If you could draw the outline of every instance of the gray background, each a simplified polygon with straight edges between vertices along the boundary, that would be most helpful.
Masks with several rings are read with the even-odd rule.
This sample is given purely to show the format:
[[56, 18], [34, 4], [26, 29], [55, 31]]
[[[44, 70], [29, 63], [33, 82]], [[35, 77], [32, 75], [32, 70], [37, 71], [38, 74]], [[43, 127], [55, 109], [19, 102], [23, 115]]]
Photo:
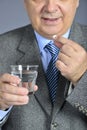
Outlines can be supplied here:
[[[30, 21], [28, 17], [23, 4], [23, 0], [0, 0], [0, 33], [3, 33], [16, 28], [19, 27], [23, 26], [30, 23]], [[76, 21], [81, 22], [79, 23], [86, 24], [87, 26], [87, 0], [80, 0], [80, 6], [77, 12], [76, 19]]]

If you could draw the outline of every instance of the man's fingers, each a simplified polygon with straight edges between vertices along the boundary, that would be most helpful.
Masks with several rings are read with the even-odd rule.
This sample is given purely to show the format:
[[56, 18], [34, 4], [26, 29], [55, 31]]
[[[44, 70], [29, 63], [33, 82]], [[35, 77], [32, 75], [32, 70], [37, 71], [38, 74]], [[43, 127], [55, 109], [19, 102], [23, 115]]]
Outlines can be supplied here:
[[55, 36], [57, 37], [53, 38], [54, 41], [56, 46], [60, 48], [62, 48], [63, 45], [67, 45], [72, 47], [74, 51], [78, 51], [77, 50], [82, 48], [79, 44], [69, 39], [63, 37], [59, 37]]
[[28, 103], [29, 98], [28, 95], [23, 95], [25, 96], [19, 95], [14, 95], [6, 93], [3, 93], [4, 96], [0, 95], [0, 101], [4, 101], [3, 102], [8, 104], [9, 105], [15, 105], [20, 103], [24, 104], [22, 103]]
[[11, 75], [11, 74], [6, 73], [0, 76], [0, 81], [3, 82], [11, 83], [15, 84], [19, 84], [21, 80], [19, 77]]
[[23, 87], [19, 87], [12, 85], [6, 84], [2, 84], [4, 85], [0, 87], [0, 91], [3, 92], [5, 92], [11, 94], [20, 95], [24, 95], [28, 94], [28, 89]]
[[55, 44], [58, 48], [62, 48], [63, 44], [60, 42], [55, 41]]
[[55, 43], [55, 45], [59, 48], [60, 48], [65, 44], [67, 44], [68, 40], [65, 38], [64, 37], [60, 37], [54, 36], [53, 39]]
[[53, 36], [53, 39], [55, 43], [56, 46], [60, 48], [64, 45], [68, 44], [73, 47], [74, 43], [74, 42], [69, 39], [63, 37], [59, 37], [55, 36], [54, 38]]
[[38, 90], [38, 86], [36, 84], [34, 87], [34, 91], [37, 91]]
[[68, 42], [69, 44], [69, 39], [67, 39], [63, 37], [59, 37], [58, 41], [63, 45], [67, 44]]

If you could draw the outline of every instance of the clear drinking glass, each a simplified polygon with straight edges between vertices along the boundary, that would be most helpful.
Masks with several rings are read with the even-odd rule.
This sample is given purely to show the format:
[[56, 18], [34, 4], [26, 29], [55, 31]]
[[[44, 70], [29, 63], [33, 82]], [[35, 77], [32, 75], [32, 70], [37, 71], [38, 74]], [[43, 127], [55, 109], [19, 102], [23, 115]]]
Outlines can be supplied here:
[[19, 85], [21, 87], [25, 87], [29, 89], [29, 95], [32, 94], [34, 94], [34, 85], [35, 85], [38, 73], [38, 65], [11, 65], [11, 74], [17, 76], [21, 79], [21, 81]]

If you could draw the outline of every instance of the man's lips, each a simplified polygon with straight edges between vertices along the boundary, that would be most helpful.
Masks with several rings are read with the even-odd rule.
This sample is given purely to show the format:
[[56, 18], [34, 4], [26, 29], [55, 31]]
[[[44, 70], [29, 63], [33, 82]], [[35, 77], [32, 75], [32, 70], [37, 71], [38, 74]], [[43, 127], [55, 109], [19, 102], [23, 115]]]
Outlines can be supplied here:
[[43, 20], [50, 21], [55, 21], [59, 19], [57, 18], [42, 18]]
[[49, 25], [53, 25], [58, 24], [59, 20], [60, 22], [60, 17], [56, 18], [50, 18], [42, 17], [42, 21], [46, 24]]

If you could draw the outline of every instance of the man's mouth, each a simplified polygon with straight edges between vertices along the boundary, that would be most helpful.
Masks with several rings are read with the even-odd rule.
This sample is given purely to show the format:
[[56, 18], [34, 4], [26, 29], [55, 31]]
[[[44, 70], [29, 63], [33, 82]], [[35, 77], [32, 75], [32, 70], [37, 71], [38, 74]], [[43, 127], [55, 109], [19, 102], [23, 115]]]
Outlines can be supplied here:
[[43, 18], [44, 20], [49, 21], [55, 21], [59, 18]]
[[60, 18], [49, 18], [43, 17], [41, 18], [44, 23], [50, 25], [57, 24]]

